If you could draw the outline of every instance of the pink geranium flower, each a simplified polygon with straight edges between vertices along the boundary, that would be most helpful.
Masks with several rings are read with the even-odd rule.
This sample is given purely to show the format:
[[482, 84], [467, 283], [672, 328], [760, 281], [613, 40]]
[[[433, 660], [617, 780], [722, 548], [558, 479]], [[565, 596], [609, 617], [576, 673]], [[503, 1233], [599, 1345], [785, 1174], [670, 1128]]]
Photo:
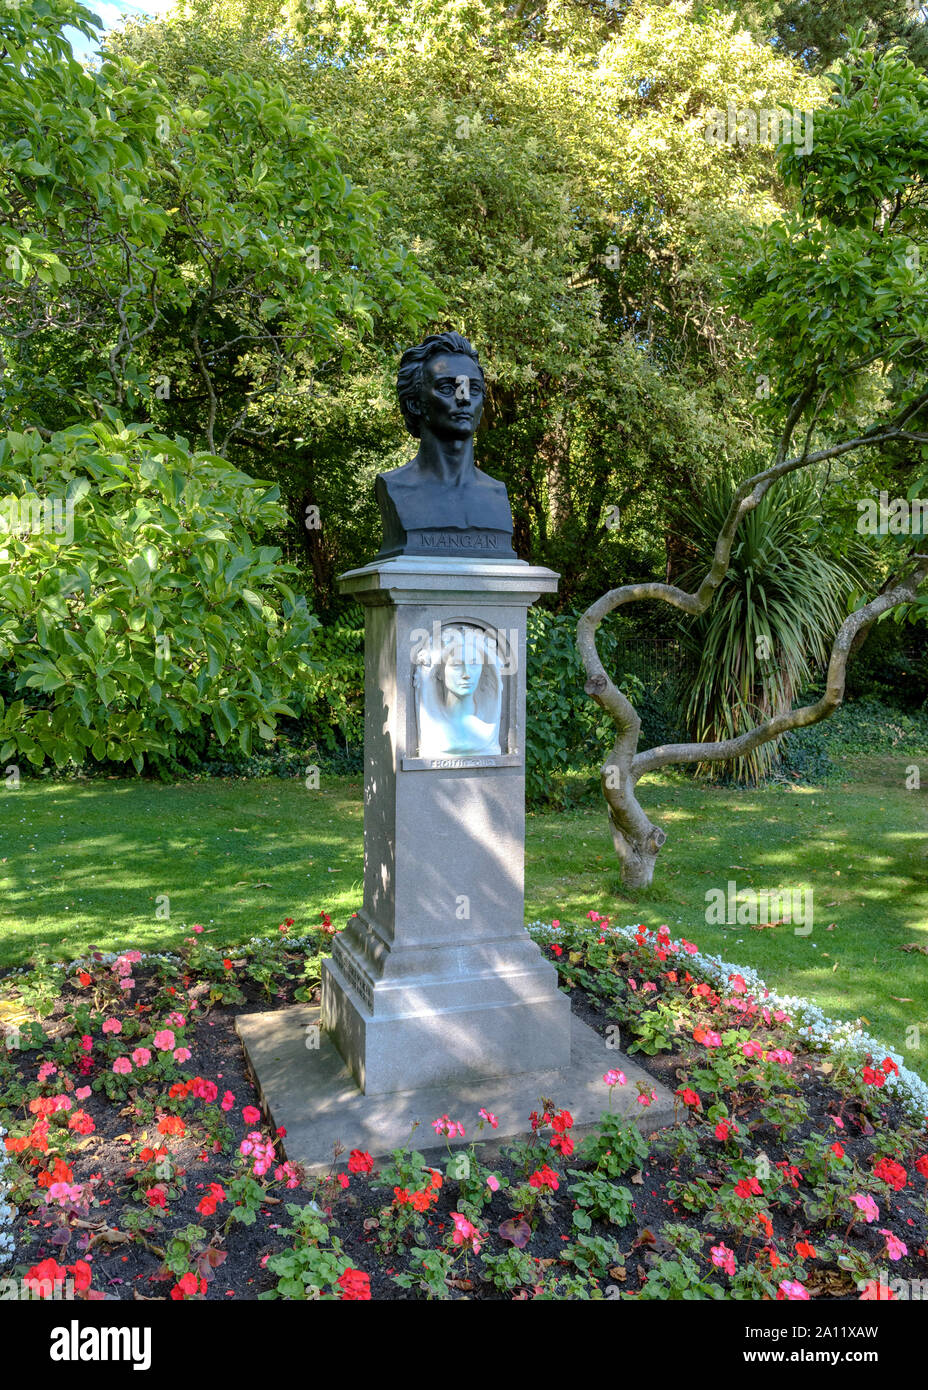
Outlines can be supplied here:
[[896, 1296], [887, 1285], [876, 1279], [870, 1279], [866, 1284], [860, 1296], [860, 1301], [886, 1301], [895, 1300]]
[[83, 1190], [82, 1184], [70, 1184], [63, 1182], [50, 1184], [46, 1198], [46, 1203], [56, 1202], [62, 1206], [70, 1202], [75, 1203], [80, 1202]]
[[886, 1229], [880, 1228], [880, 1232], [886, 1239], [886, 1253], [889, 1260], [894, 1261], [901, 1259], [908, 1254], [908, 1246], [893, 1234], [890, 1230]]
[[170, 1029], [163, 1029], [156, 1033], [153, 1040], [155, 1047], [160, 1051], [168, 1052], [173, 1050], [175, 1046], [175, 1035]]
[[868, 1224], [871, 1223], [879, 1217], [879, 1209], [871, 1194], [858, 1193], [851, 1196], [850, 1200], [860, 1210]]
[[113, 1073], [124, 1075], [130, 1074], [133, 1070], [132, 1065], [128, 1057], [120, 1057], [115, 1060], [112, 1067]]
[[811, 1298], [808, 1292], [800, 1282], [788, 1280], [782, 1280], [779, 1286], [777, 1296], [778, 1301], [782, 1300], [797, 1301], [804, 1300], [808, 1301]]
[[449, 1115], [445, 1114], [432, 1122], [432, 1128], [440, 1135], [446, 1135], [449, 1139], [458, 1136], [465, 1137], [465, 1132], [464, 1127], [461, 1123], [450, 1120]]
[[452, 1220], [455, 1227], [452, 1238], [454, 1245], [462, 1245], [466, 1242], [470, 1242], [475, 1254], [479, 1252], [481, 1242], [479, 1230], [459, 1212], [452, 1212]]
[[109, 1018], [104, 1021], [102, 1028], [103, 1033], [116, 1035], [122, 1032], [122, 1023], [117, 1018]]
[[132, 1060], [137, 1067], [141, 1067], [146, 1066], [150, 1063], [152, 1054], [148, 1048], [140, 1047], [134, 1050], [132, 1054]]
[[734, 1252], [723, 1243], [711, 1248], [711, 1259], [714, 1266], [724, 1269], [730, 1275], [734, 1275], [736, 1267]]

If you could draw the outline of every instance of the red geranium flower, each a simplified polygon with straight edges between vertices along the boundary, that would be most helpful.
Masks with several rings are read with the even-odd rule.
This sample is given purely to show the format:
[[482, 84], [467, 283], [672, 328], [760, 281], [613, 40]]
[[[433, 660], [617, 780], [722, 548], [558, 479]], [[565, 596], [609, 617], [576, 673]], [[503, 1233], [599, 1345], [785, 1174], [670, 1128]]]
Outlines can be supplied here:
[[534, 1172], [529, 1178], [530, 1185], [539, 1189], [546, 1187], [554, 1191], [558, 1190], [559, 1184], [558, 1175], [547, 1165], [542, 1165], [539, 1169]]
[[734, 1190], [735, 1195], [741, 1198], [745, 1199], [753, 1195], [764, 1195], [759, 1182], [755, 1177], [743, 1178], [735, 1185]]
[[906, 1186], [907, 1180], [906, 1170], [902, 1165], [891, 1159], [883, 1157], [874, 1165], [874, 1174], [883, 1180], [895, 1190], [900, 1191]]
[[189, 1271], [180, 1278], [177, 1284], [171, 1291], [170, 1296], [172, 1300], [179, 1301], [187, 1297], [194, 1297], [200, 1290], [200, 1284], [196, 1275]]
[[342, 1291], [341, 1297], [343, 1301], [359, 1301], [370, 1300], [370, 1282], [367, 1274], [355, 1269], [348, 1269], [339, 1276], [337, 1282]]

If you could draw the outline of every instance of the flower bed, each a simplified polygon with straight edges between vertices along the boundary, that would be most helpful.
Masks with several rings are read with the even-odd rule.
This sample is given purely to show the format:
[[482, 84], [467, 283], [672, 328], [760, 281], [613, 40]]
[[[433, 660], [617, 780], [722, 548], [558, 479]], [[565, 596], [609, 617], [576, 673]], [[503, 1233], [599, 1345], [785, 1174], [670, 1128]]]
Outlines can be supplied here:
[[[496, 1126], [492, 1113], [436, 1116], [385, 1164], [358, 1150], [339, 1155], [325, 1178], [310, 1179], [286, 1159], [286, 1136], [266, 1129], [233, 1027], [235, 1014], [314, 998], [333, 926], [324, 912], [320, 928], [295, 936], [292, 921], [225, 956], [196, 925], [172, 955], [95, 955], [62, 969], [48, 960], [0, 981], [0, 997], [25, 1016], [0, 1056], [0, 1263], [39, 1294], [66, 1289], [74, 1298], [215, 1299], [245, 1298], [838, 1299], [917, 1297], [928, 1285], [925, 1245], [928, 1091], [918, 1077], [859, 1028], [830, 1021], [809, 1001], [777, 996], [752, 972], [700, 954], [694, 944], [639, 927], [616, 928], [596, 914], [583, 926], [532, 924], [530, 931], [559, 969], [574, 1009], [604, 1036], [603, 1117], [597, 1133], [574, 1146], [569, 1096], [540, 1097], [522, 1138], [489, 1164], [477, 1142]], [[627, 1085], [614, 1047], [619, 1041], [678, 1098], [679, 1123], [646, 1138], [609, 1108], [614, 1089]], [[472, 1142], [436, 1157], [436, 1146], [462, 1135]], [[4, 1181], [16, 1212], [4, 1214]]]

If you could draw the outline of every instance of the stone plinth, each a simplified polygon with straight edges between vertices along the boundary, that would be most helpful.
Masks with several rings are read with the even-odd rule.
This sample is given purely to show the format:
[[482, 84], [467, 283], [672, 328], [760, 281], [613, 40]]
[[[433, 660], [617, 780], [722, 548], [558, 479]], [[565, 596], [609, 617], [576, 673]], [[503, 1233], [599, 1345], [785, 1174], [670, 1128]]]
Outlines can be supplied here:
[[[365, 799], [363, 908], [334, 943], [332, 958], [323, 964], [322, 1024], [361, 1090], [369, 1095], [438, 1087], [474, 1080], [564, 1069], [570, 1065], [570, 1002], [557, 988], [557, 974], [524, 929], [525, 638], [527, 609], [541, 594], [556, 590], [557, 575], [526, 563], [398, 556], [343, 575], [339, 586], [365, 606]], [[444, 752], [436, 757], [426, 745], [417, 670], [455, 627], [481, 633], [481, 650], [493, 651], [492, 691], [493, 755]]]
[[[575, 1016], [571, 1019], [571, 1049], [568, 1064], [559, 1070], [525, 1072], [506, 1078], [452, 1082], [419, 1090], [407, 1089], [385, 1094], [363, 1094], [327, 1034], [319, 1032], [319, 1008], [303, 1006], [237, 1017], [235, 1026], [242, 1040], [272, 1130], [284, 1126], [287, 1134], [281, 1145], [286, 1157], [316, 1175], [331, 1169], [336, 1144], [342, 1151], [339, 1163], [344, 1167], [351, 1149], [360, 1148], [381, 1161], [408, 1142], [417, 1123], [411, 1146], [427, 1155], [445, 1147], [431, 1128], [431, 1121], [445, 1114], [465, 1125], [466, 1138], [451, 1141], [453, 1147], [470, 1144], [476, 1136], [477, 1111], [483, 1106], [498, 1117], [499, 1129], [484, 1128], [480, 1137], [486, 1162], [503, 1143], [529, 1132], [529, 1117], [543, 1096], [570, 1110], [574, 1120], [571, 1136], [577, 1141], [594, 1129], [603, 1111], [609, 1108], [609, 1091], [602, 1078], [610, 1068], [621, 1068], [628, 1084], [613, 1088], [612, 1109], [647, 1132], [674, 1123], [674, 1098], [667, 1088], [651, 1079], [638, 1064], [607, 1045], [605, 1040]], [[638, 1081], [655, 1092], [655, 1098], [647, 1108], [638, 1102]]]

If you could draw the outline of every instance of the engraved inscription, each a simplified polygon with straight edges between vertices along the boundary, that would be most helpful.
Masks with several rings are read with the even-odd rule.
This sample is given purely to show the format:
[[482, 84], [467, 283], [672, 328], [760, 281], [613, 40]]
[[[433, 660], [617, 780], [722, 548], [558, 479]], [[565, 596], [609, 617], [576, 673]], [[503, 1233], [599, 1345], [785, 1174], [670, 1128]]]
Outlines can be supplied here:
[[423, 530], [414, 534], [424, 550], [481, 551], [495, 551], [499, 549], [499, 535], [492, 532], [468, 531], [457, 532], [447, 531], [427, 531]]
[[373, 1010], [373, 990], [369, 981], [343, 949], [337, 941], [333, 945], [333, 957], [337, 965], [370, 1009]]
[[424, 760], [429, 768], [453, 768], [476, 767], [490, 767], [496, 765], [498, 759], [492, 758], [450, 758], [446, 759], [430, 759]]

